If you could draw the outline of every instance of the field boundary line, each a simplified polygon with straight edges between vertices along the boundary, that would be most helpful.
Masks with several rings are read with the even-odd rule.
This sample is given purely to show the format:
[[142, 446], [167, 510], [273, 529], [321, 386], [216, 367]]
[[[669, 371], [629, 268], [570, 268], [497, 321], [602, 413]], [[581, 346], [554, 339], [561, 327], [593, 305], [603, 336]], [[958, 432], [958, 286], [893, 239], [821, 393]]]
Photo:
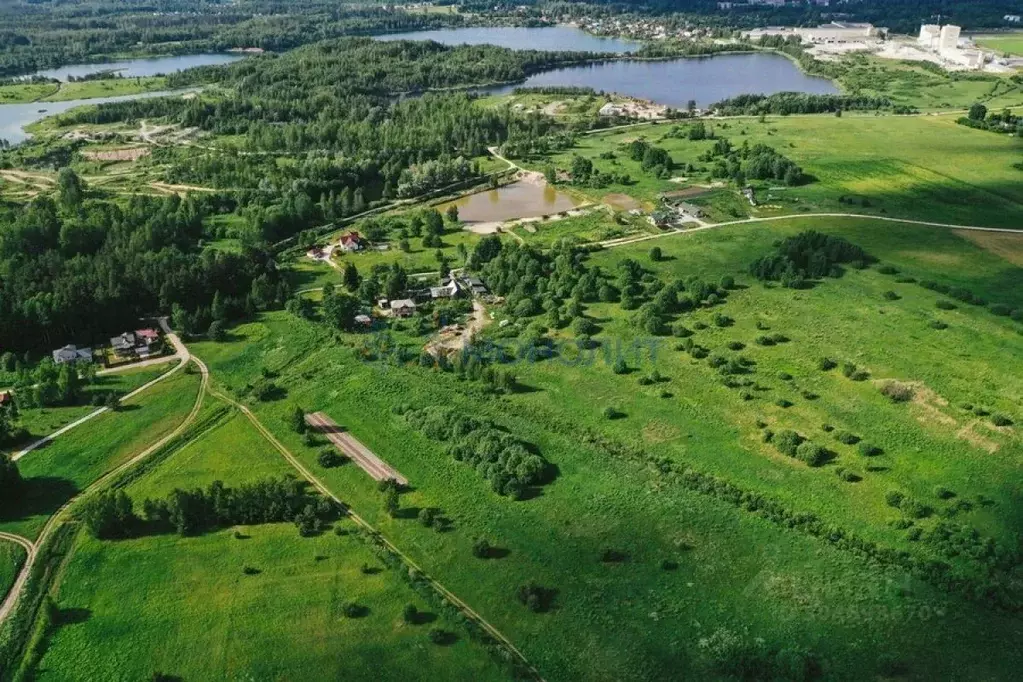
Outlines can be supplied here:
[[[226, 402], [241, 411], [253, 425], [281, 454], [298, 472], [322, 494], [342, 507], [349, 518], [379, 541], [407, 566], [417, 571], [432, 588], [455, 606], [467, 617], [479, 626], [519, 660], [539, 682], [544, 682], [544, 678], [510, 639], [462, 600], [422, 569], [420, 565], [402, 551], [367, 521], [355, 512], [323, 483], [291, 453], [255, 415], [248, 407], [236, 401], [229, 396], [213, 388], [209, 388], [210, 395]], [[208, 376], [208, 370], [197, 356], [192, 357]]]

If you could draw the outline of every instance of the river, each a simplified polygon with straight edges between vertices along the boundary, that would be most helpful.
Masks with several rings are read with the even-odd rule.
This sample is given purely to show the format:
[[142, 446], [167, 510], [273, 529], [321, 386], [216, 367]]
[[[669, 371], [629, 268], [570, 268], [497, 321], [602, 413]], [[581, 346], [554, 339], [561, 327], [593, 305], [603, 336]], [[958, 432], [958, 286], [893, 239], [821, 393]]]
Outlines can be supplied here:
[[[505, 94], [520, 86], [578, 86], [645, 99], [676, 108], [683, 108], [693, 99], [701, 109], [723, 99], [743, 94], [770, 94], [786, 91], [820, 94], [839, 93], [837, 87], [829, 80], [804, 74], [789, 58], [773, 53], [757, 52], [753, 53], [728, 53], [709, 56], [666, 60], [618, 61], [554, 69], [533, 75], [523, 83], [484, 89], [488, 93]], [[406, 39], [431, 40], [447, 44], [475, 44], [488, 43], [515, 49], [577, 50], [628, 53], [640, 48], [641, 42], [596, 37], [574, 27], [559, 26], [542, 28], [478, 28], [446, 29], [380, 36], [384, 40]]]
[[100, 63], [69, 65], [53, 69], [40, 70], [28, 76], [40, 76], [66, 82], [72, 77], [78, 78], [107, 71], [115, 71], [119, 76], [130, 77], [144, 77], [169, 74], [200, 66], [227, 64], [242, 59], [243, 55], [222, 53], [201, 54], [120, 60]]
[[58, 102], [44, 102], [0, 105], [0, 139], [5, 139], [12, 144], [17, 144], [26, 140], [31, 136], [23, 128], [45, 117], [65, 112], [75, 107], [86, 105], [95, 105], [110, 102], [114, 102], [179, 94], [184, 91], [173, 92], [169, 91], [156, 91], [140, 94], [64, 101]]

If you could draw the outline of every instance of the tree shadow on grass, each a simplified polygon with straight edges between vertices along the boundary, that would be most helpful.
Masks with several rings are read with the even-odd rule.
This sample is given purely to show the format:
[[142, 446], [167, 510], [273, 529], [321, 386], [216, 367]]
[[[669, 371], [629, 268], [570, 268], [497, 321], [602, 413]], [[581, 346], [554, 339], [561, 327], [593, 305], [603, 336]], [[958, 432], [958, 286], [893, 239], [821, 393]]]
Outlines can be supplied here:
[[23, 481], [21, 494], [14, 499], [0, 502], [0, 520], [7, 521], [19, 521], [40, 515], [50, 515], [57, 511], [60, 507], [78, 493], [79, 489], [74, 482], [64, 478], [48, 476], [30, 477]]

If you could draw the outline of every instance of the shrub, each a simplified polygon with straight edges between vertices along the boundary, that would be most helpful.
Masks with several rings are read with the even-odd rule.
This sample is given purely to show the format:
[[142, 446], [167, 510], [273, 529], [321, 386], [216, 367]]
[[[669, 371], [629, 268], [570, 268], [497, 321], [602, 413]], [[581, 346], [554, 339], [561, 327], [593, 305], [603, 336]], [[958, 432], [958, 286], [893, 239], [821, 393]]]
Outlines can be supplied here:
[[895, 381], [886, 381], [880, 389], [881, 393], [894, 402], [898, 403], [907, 402], [912, 399], [914, 395], [914, 391], [911, 386]]
[[796, 458], [812, 467], [816, 467], [822, 465], [828, 459], [828, 453], [825, 448], [806, 440], [797, 447]]
[[953, 310], [957, 308], [955, 304], [947, 300], [942, 299], [935, 302], [935, 304], [938, 309], [945, 310]]
[[924, 518], [931, 515], [932, 509], [928, 506], [912, 498], [906, 497], [901, 502], [899, 507], [907, 517], [914, 519]]
[[771, 346], [775, 345], [775, 341], [770, 337], [765, 335], [762, 335], [755, 338], [755, 343], [762, 346]]
[[419, 619], [419, 612], [417, 607], [413, 604], [406, 604], [402, 612], [403, 621], [407, 624], [416, 624]]
[[869, 457], [877, 456], [883, 453], [883, 450], [879, 447], [865, 441], [859, 443], [858, 447], [858, 451], [862, 456]]
[[834, 437], [840, 442], [847, 445], [854, 445], [860, 441], [860, 438], [851, 432], [843, 430], [839, 432]]
[[740, 341], [732, 341], [727, 344], [727, 347], [731, 350], [736, 351], [740, 351], [745, 348], [745, 344]]
[[894, 291], [889, 290], [882, 294], [883, 298], [889, 301], [895, 301], [900, 299], [900, 296]]
[[837, 366], [837, 362], [829, 357], [824, 357], [819, 360], [818, 364], [818, 368], [822, 371], [829, 371]]
[[671, 330], [673, 336], [680, 338], [686, 338], [692, 336], [693, 332], [680, 322], [677, 322], [672, 325]]
[[719, 284], [720, 288], [727, 290], [734, 289], [735, 285], [735, 281], [733, 277], [729, 275], [725, 275], [720, 278]]
[[994, 314], [1000, 316], [1009, 316], [1012, 311], [1008, 306], [999, 303], [995, 303], [990, 305], [989, 310]]
[[787, 408], [792, 406], [794, 404], [788, 400], [783, 398], [779, 398], [779, 399], [775, 401], [775, 405], [782, 408]]
[[257, 575], [261, 573], [260, 569], [247, 565], [243, 567], [243, 575]]
[[653, 246], [649, 251], [649, 257], [651, 261], [657, 262], [663, 260], [663, 254], [661, 248], [658, 246]]
[[678, 562], [670, 559], [662, 559], [661, 566], [662, 570], [668, 571], [672, 571], [677, 569], [679, 565]]
[[556, 595], [556, 590], [542, 586], [534, 582], [531, 582], [519, 587], [516, 594], [518, 600], [531, 611], [536, 613], [548, 611], [553, 604], [554, 599]]
[[789, 337], [782, 333], [775, 333], [771, 335], [772, 341], [777, 344], [786, 343], [790, 341]]
[[716, 326], [722, 328], [731, 326], [734, 324], [734, 320], [730, 317], [719, 312], [712, 317], [713, 321]]
[[868, 379], [870, 375], [865, 369], [859, 369], [852, 373], [852, 374], [849, 378], [854, 381], [864, 381]]
[[338, 453], [332, 449], [326, 449], [319, 454], [317, 460], [319, 465], [323, 468], [333, 468], [339, 466], [344, 463], [344, 458]]
[[740, 398], [744, 401], [751, 401], [754, 399], [754, 395], [748, 391], [742, 391], [740, 394]]
[[940, 320], [934, 320], [929, 323], [929, 327], [936, 330], [944, 330], [948, 328], [948, 324]]
[[607, 548], [602, 551], [601, 556], [601, 561], [605, 563], [620, 563], [626, 561], [628, 557], [627, 553], [618, 550]]
[[857, 371], [857, 367], [854, 363], [846, 362], [842, 366], [842, 372], [845, 377], [850, 378]]
[[955, 497], [955, 492], [946, 487], [942, 486], [937, 486], [934, 490], [935, 496], [942, 500], [946, 500]]
[[620, 375], [624, 374], [628, 372], [628, 366], [623, 358], [617, 358], [614, 363], [612, 367], [612, 371], [616, 374]]
[[342, 607], [342, 612], [346, 618], [359, 618], [364, 616], [368, 612], [368, 608], [355, 602], [346, 602]]
[[784, 381], [788, 381], [793, 379], [792, 375], [787, 372], [783, 371], [782, 371], [777, 374], [779, 379]]
[[885, 500], [887, 505], [894, 508], [899, 508], [905, 496], [901, 492], [892, 490], [887, 492], [885, 496]]
[[920, 527], [912, 527], [907, 531], [906, 535], [906, 539], [910, 541], [918, 541], [921, 537], [923, 532]]
[[975, 416], [981, 417], [989, 415], [989, 411], [985, 408], [981, 406], [975, 406], [972, 411]]
[[624, 414], [612, 406], [607, 406], [603, 409], [602, 414], [605, 419], [612, 420], [618, 419], [624, 416]]
[[705, 322], [701, 321], [697, 321], [693, 323], [693, 328], [697, 330], [704, 330], [708, 328], [708, 326]]
[[784, 430], [773, 436], [773, 442], [775, 446], [781, 453], [791, 457], [795, 457], [798, 448], [805, 440], [801, 435], [792, 430]]
[[881, 264], [877, 269], [879, 273], [889, 275], [894, 275], [899, 273], [899, 270], [895, 267], [891, 265], [887, 264]]
[[709, 353], [708, 349], [698, 346], [694, 346], [690, 352], [691, 357], [698, 359], [702, 359], [707, 357]]
[[996, 413], [991, 416], [991, 422], [996, 426], [1001, 427], [1010, 426], [1014, 423], [1009, 417], [1000, 413]]
[[492, 555], [492, 547], [489, 541], [485, 538], [480, 537], [475, 540], [472, 547], [472, 552], [475, 557], [481, 559], [489, 559]]
[[861, 476], [855, 472], [839, 466], [836, 470], [836, 474], [842, 481], [852, 483], [858, 482], [862, 480]]
[[803, 390], [800, 395], [806, 400], [811, 401], [816, 400], [819, 398], [818, 394], [808, 390]]
[[824, 432], [829, 433], [835, 430], [835, 426], [828, 424], [823, 424], [821, 428]]
[[451, 644], [458, 638], [454, 633], [438, 628], [431, 628], [428, 633], [428, 638], [432, 644], [440, 646], [446, 646]]

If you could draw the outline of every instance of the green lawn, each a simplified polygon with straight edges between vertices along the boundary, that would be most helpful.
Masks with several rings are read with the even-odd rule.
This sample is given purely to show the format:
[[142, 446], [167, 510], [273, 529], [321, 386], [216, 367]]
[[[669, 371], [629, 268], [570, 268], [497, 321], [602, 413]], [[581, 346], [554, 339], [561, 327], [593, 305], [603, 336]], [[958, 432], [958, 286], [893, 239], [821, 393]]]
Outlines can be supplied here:
[[1023, 55], [1023, 32], [1009, 32], [1011, 33], [1002, 34], [975, 36], [974, 39], [979, 46], [997, 51], [1001, 53], [1017, 56]]
[[[119, 542], [99, 542], [81, 533], [62, 579], [57, 602], [62, 613], [73, 614], [52, 636], [36, 677], [41, 680], [80, 679], [141, 680], [158, 671], [188, 680], [253, 679], [439, 680], [493, 680], [506, 678], [484, 649], [470, 641], [448, 615], [440, 614], [380, 562], [363, 541], [351, 534], [340, 537], [331, 532], [315, 538], [301, 538], [291, 524], [233, 528], [187, 539], [168, 534]], [[126, 490], [137, 502], [149, 496], [164, 496], [176, 487], [191, 488], [219, 480], [235, 485], [292, 472], [286, 462], [238, 412], [176, 452], [151, 473]], [[432, 627], [459, 634], [453, 645], [436, 646], [426, 638]], [[405, 624], [401, 610], [411, 602], [425, 615], [421, 624]], [[345, 618], [340, 608], [349, 601], [369, 608], [362, 618]], [[378, 570], [368, 575], [361, 570], [365, 564]], [[255, 575], [243, 574], [244, 566], [260, 571]]]
[[162, 77], [145, 77], [143, 78], [121, 78], [94, 80], [71, 83], [22, 84], [0, 86], [0, 103], [52, 102], [128, 95], [161, 90], [166, 88], [166, 80]]
[[[215, 375], [237, 389], [256, 379], [263, 368], [279, 371], [286, 399], [252, 406], [269, 427], [313, 468], [319, 447], [308, 448], [287, 426], [292, 406], [323, 410], [410, 479], [412, 490], [401, 498], [407, 513], [389, 519], [373, 482], [356, 466], [322, 471], [323, 479], [360, 513], [510, 637], [549, 679], [647, 679], [709, 676], [697, 642], [721, 627], [764, 639], [771, 645], [808, 647], [819, 656], [830, 678], [876, 677], [888, 656], [903, 661], [914, 678], [1004, 678], [1022, 661], [999, 644], [1006, 634], [1023, 632], [1021, 619], [944, 592], [890, 566], [880, 566], [691, 490], [643, 463], [614, 453], [629, 447], [685, 464], [825, 520], [883, 546], [931, 559], [937, 552], [888, 524], [901, 515], [883, 502], [886, 491], [900, 490], [941, 511], [951, 505], [934, 495], [940, 484], [976, 506], [952, 519], [1011, 545], [1020, 532], [1015, 475], [1023, 453], [1016, 428], [996, 431], [958, 407], [967, 401], [1023, 419], [1023, 378], [1005, 359], [1023, 351], [1015, 323], [967, 305], [939, 312], [934, 293], [873, 270], [852, 272], [807, 291], [767, 289], [742, 274], [751, 259], [768, 251], [774, 239], [810, 227], [843, 235], [912, 276], [934, 278], [1018, 307], [1023, 270], [995, 253], [945, 231], [850, 220], [803, 220], [674, 236], [595, 254], [590, 261], [608, 269], [626, 255], [663, 274], [734, 275], [745, 284], [719, 309], [737, 320], [732, 328], [698, 331], [695, 339], [720, 354], [731, 339], [748, 343], [743, 353], [758, 362], [754, 379], [768, 390], [747, 404], [707, 366], [663, 344], [655, 365], [670, 381], [654, 387], [638, 384], [642, 371], [616, 377], [606, 365], [574, 366], [563, 360], [513, 366], [526, 391], [498, 399], [449, 374], [354, 359], [355, 336], [334, 343], [316, 326], [277, 312], [235, 329], [232, 343], [196, 345]], [[390, 412], [397, 403], [450, 406], [494, 421], [537, 447], [560, 472], [534, 499], [517, 503], [494, 495], [481, 477]], [[762, 444], [756, 420], [798, 430], [836, 451], [835, 462], [812, 470]], [[530, 580], [559, 590], [553, 612], [532, 615], [513, 598], [514, 588]], [[609, 338], [633, 339], [638, 333], [618, 307], [593, 305], [588, 308]], [[869, 462], [820, 430], [825, 423], [854, 432], [884, 448], [885, 454]], [[917, 382], [925, 401], [895, 406], [882, 397], [874, 381], [885, 377]], [[824, 353], [869, 368], [872, 380], [858, 383], [815, 368]], [[410, 518], [423, 507], [438, 507], [453, 521], [453, 532], [431, 532]], [[509, 552], [505, 558], [481, 562], [471, 556], [471, 541], [481, 534]], [[770, 349], [752, 344], [757, 320], [792, 340]], [[842, 465], [863, 475], [860, 483], [844, 483], [834, 473]], [[609, 547], [629, 556], [623, 564], [603, 563], [599, 556]], [[656, 242], [670, 259], [654, 265], [645, 255]], [[627, 416], [609, 423], [600, 412], [611, 403]], [[975, 570], [969, 559], [951, 560], [965, 574]], [[773, 403], [781, 396], [796, 403], [785, 411]], [[949, 322], [946, 330], [928, 328], [935, 317]], [[902, 297], [892, 303], [880, 294], [892, 288]], [[938, 521], [934, 516], [914, 524], [926, 529]], [[662, 570], [664, 560], [678, 562], [678, 570]], [[592, 434], [601, 434], [608, 446], [595, 446]]]
[[6, 597], [14, 583], [26, 557], [26, 552], [21, 546], [3, 539], [0, 543], [0, 603]]
[[47, 435], [68, 424], [98, 409], [90, 403], [93, 394], [104, 394], [111, 391], [124, 395], [147, 383], [173, 367], [169, 359], [166, 365], [146, 367], [109, 375], [97, 376], [92, 384], [85, 388], [82, 404], [68, 407], [29, 408], [19, 410], [19, 426], [28, 430], [29, 436], [24, 442], [7, 446], [0, 451], [17, 451], [27, 443]]
[[[1023, 222], [1023, 173], [1013, 166], [1021, 158], [1023, 140], [957, 126], [954, 116], [879, 117], [847, 115], [841, 118], [830, 116], [769, 117], [766, 122], [744, 118], [710, 123], [715, 133], [735, 145], [764, 143], [801, 165], [815, 180], [798, 188], [775, 187], [775, 182], [756, 182], [759, 207], [751, 207], [734, 188], [726, 188], [691, 201], [708, 206], [708, 220], [719, 221], [755, 216], [820, 212], [864, 213], [959, 224], [1018, 228]], [[581, 137], [575, 148], [553, 157], [558, 168], [569, 169], [574, 153], [590, 158], [597, 170], [629, 173], [634, 184], [582, 190], [597, 201], [612, 193], [628, 193], [652, 207], [661, 192], [710, 183], [709, 165], [697, 158], [713, 146], [713, 141], [694, 141], [666, 136], [672, 126], [661, 124]], [[684, 182], [670, 182], [645, 173], [638, 162], [631, 161], [623, 145], [639, 137], [667, 150], [676, 164], [692, 163], [698, 170]], [[612, 160], [598, 158], [604, 152], [616, 154]]]
[[41, 530], [47, 519], [64, 503], [104, 474], [134, 456], [178, 426], [194, 405], [199, 384], [199, 376], [182, 371], [126, 402], [118, 412], [107, 412], [62, 435], [46, 446], [29, 453], [17, 463], [27, 488], [16, 518], [6, 518], [0, 525], [0, 529], [34, 538]]

